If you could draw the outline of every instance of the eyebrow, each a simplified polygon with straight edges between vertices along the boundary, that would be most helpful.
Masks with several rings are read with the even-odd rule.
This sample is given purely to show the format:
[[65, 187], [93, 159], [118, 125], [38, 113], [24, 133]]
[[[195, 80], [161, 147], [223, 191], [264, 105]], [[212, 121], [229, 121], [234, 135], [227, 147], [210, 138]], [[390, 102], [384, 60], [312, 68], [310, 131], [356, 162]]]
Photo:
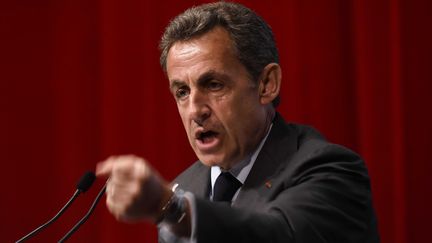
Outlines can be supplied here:
[[215, 78], [217, 78], [221, 76], [222, 75], [213, 70], [209, 70], [200, 76], [197, 81], [198, 86], [201, 86], [211, 80]]
[[172, 92], [176, 87], [179, 87], [185, 84], [186, 83], [180, 80], [173, 80], [170, 85], [169, 88]]
[[[201, 75], [198, 79], [197, 82], [198, 86], [204, 85], [205, 84], [209, 81], [216, 78], [217, 79], [225, 81], [230, 81], [230, 79], [228, 75], [218, 72], [217, 72], [214, 70], [209, 70]], [[173, 80], [170, 85], [170, 90], [174, 90], [177, 87], [179, 87], [186, 84], [187, 83], [181, 80]]]

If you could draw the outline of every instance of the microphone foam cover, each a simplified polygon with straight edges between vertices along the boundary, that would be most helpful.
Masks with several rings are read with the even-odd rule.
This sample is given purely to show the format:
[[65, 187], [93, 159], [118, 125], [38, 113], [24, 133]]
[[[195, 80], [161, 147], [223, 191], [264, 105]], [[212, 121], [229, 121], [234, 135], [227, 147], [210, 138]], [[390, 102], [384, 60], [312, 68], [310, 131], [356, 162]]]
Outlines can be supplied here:
[[80, 179], [75, 187], [79, 190], [83, 192], [86, 192], [92, 185], [95, 180], [96, 177], [94, 172], [88, 171], [80, 178]]

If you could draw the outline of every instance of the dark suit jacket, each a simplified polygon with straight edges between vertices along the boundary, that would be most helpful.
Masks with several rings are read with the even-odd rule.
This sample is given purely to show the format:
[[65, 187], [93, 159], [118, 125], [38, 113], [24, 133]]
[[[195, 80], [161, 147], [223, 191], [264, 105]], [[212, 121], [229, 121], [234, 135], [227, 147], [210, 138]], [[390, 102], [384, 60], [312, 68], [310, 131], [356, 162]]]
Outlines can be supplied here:
[[175, 180], [183, 190], [191, 192], [196, 196], [197, 242], [277, 242], [318, 243], [324, 242], [347, 243], [372, 243], [379, 242], [375, 216], [372, 204], [369, 177], [363, 161], [358, 155], [341, 146], [329, 143], [321, 135], [311, 128], [304, 126], [285, 123], [278, 114], [274, 121], [273, 127], [248, 177], [232, 207], [226, 204], [210, 202], [208, 198], [210, 185], [210, 168], [198, 161], [178, 176]]

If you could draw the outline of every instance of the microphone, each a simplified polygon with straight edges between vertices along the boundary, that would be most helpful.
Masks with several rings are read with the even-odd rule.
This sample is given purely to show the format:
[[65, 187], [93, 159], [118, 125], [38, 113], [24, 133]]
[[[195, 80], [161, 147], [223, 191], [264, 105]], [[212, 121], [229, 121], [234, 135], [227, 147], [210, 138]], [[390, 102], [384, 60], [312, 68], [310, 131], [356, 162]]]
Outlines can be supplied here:
[[[99, 192], [92, 204], [90, 208], [86, 214], [68, 233], [63, 236], [63, 238], [58, 241], [58, 243], [62, 243], [65, 241], [74, 233], [79, 229], [81, 225], [85, 223], [94, 210], [96, 206], [105, 192], [106, 190], [107, 184], [105, 184]], [[108, 178], [107, 183], [109, 180]]]
[[90, 171], [88, 171], [81, 177], [76, 186], [76, 190], [72, 197], [69, 200], [57, 214], [51, 219], [31, 232], [26, 235], [17, 241], [15, 242], [18, 243], [23, 242], [29, 239], [51, 224], [57, 220], [80, 194], [86, 191], [90, 188], [94, 181], [96, 177], [94, 173]]
[[86, 192], [92, 185], [96, 178], [96, 177], [94, 173], [95, 172], [87, 171], [80, 179], [76, 185], [77, 190], [79, 190], [82, 192]]

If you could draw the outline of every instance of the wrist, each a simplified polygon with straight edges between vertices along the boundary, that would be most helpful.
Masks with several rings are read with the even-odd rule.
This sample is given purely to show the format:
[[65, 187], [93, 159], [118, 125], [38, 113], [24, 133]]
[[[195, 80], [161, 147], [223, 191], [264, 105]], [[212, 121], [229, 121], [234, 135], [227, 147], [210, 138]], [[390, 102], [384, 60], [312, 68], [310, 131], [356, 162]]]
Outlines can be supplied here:
[[162, 202], [156, 222], [158, 224], [162, 222], [170, 224], [178, 224], [182, 222], [186, 215], [187, 208], [187, 201], [184, 196], [184, 191], [177, 189], [178, 184], [175, 184], [171, 190], [169, 190], [169, 193], [165, 193], [165, 196]]

